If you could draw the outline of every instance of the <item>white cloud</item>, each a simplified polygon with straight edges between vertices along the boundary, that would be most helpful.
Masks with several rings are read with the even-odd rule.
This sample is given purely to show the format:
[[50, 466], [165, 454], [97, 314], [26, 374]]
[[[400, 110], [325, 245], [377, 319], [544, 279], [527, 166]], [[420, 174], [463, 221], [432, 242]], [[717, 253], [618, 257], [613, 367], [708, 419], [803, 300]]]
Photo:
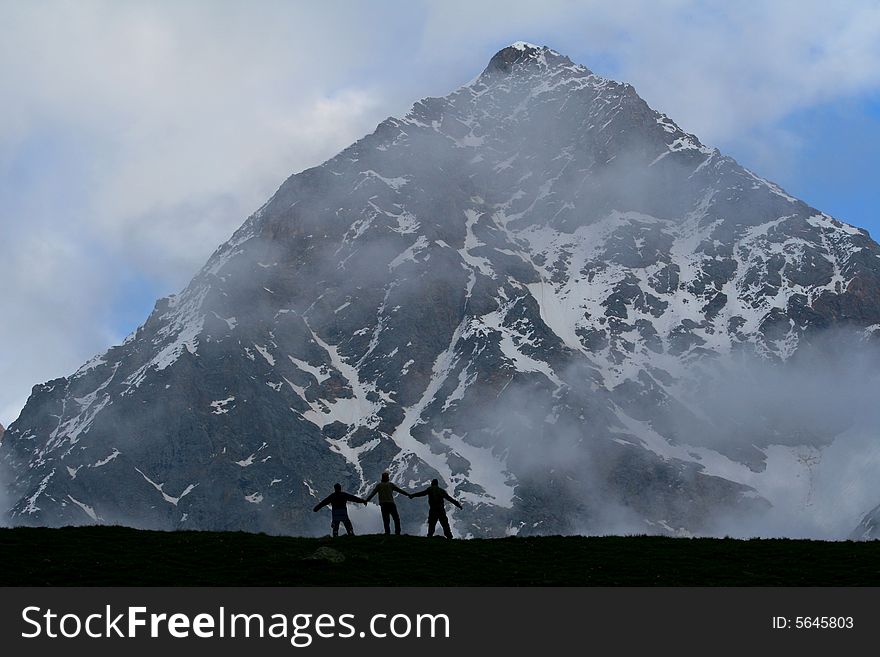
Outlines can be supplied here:
[[[88, 160], [81, 162], [90, 182], [88, 224], [98, 237], [125, 249], [148, 267], [158, 248], [177, 260], [169, 278], [178, 285], [184, 282], [179, 269], [190, 273], [207, 255], [202, 237], [218, 241], [262, 203], [286, 175], [330, 156], [375, 123], [371, 90], [354, 86], [335, 91], [358, 40], [326, 47], [327, 29], [307, 29], [316, 19], [292, 8], [281, 12], [277, 22], [239, 5], [217, 5], [218, 11], [196, 6], [108, 3], [17, 6], [0, 43], [2, 61], [20, 63], [0, 68], [0, 85], [18, 91], [4, 100], [4, 113], [11, 118], [12, 130], [1, 129], [7, 150], [22, 138], [49, 125], [80, 134], [89, 147]], [[34, 55], [22, 61], [24, 52]]]
[[754, 129], [776, 121], [796, 110], [880, 87], [880, 7], [875, 3], [853, 2], [826, 3], [781, 1], [769, 3], [726, 3], [723, 10], [700, 12], [698, 3], [679, 3], [679, 10], [665, 11], [656, 8], [647, 18], [651, 23], [634, 31], [634, 41], [620, 53], [623, 75], [631, 80], [642, 95], [709, 142], [733, 140]]
[[[120, 261], [167, 292], [179, 290], [218, 245], [294, 171], [319, 163], [368, 131], [382, 118], [374, 89], [351, 76], [361, 64], [356, 53], [369, 47], [367, 35], [336, 33], [340, 22], [290, 3], [261, 5], [250, 9], [241, 4], [61, 3], [4, 5], [0, 10], [0, 91], [4, 117], [0, 126], [0, 186], [5, 198], [0, 211], [0, 228], [7, 253], [0, 263], [5, 318], [0, 327], [4, 355], [0, 362], [0, 422], [11, 423], [34, 383], [64, 375], [120, 337], [114, 333], [108, 303], [120, 294]], [[30, 181], [24, 189], [15, 187], [23, 167]]]
[[0, 423], [8, 426], [22, 408], [32, 385], [74, 370], [89, 356], [106, 348], [112, 337], [102, 326], [106, 318], [105, 300], [111, 296], [112, 289], [88, 252], [62, 232], [39, 229], [12, 235], [4, 229], [4, 237], [13, 237], [7, 243], [0, 268], [3, 282], [1, 335], [3, 347], [0, 359], [0, 374], [3, 395], [0, 399]]

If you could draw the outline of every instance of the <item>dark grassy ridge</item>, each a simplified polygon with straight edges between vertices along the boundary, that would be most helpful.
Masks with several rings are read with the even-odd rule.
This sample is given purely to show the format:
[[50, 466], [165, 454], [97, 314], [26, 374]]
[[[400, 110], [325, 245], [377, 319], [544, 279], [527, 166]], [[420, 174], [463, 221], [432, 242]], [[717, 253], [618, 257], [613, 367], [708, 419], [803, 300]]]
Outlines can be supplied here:
[[[331, 538], [279, 537], [238, 532], [156, 532], [117, 527], [71, 527], [59, 529], [33, 528], [0, 529], [0, 585], [78, 585], [295, 586], [506, 585], [568, 585], [829, 586], [880, 585], [880, 542], [831, 542], [792, 540], [683, 539], [647, 536], [610, 537], [541, 537], [446, 541], [440, 538], [367, 536]], [[345, 556], [339, 563], [310, 558], [320, 547], [331, 547]]]

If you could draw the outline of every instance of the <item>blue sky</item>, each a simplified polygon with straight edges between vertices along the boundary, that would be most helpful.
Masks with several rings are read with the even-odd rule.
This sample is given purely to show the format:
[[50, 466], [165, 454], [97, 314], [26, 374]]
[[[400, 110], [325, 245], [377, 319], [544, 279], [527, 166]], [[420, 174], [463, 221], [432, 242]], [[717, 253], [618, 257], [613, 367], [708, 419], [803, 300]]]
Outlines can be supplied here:
[[0, 0], [0, 225], [3, 321], [0, 325], [0, 421], [6, 425], [16, 417], [34, 384], [70, 373], [91, 356], [118, 342], [145, 319], [157, 298], [180, 290], [219, 244], [292, 173], [327, 159], [389, 116], [403, 114], [419, 97], [443, 95], [475, 76], [498, 49], [518, 39], [548, 45], [603, 75], [631, 83], [647, 102], [705, 141], [817, 208], [880, 236], [877, 175], [880, 147], [880, 4], [870, 1], [812, 2], [808, 0], [739, 3], [686, 0], [635, 1], [545, 0], [320, 2], [127, 2], [58, 0], [32, 4]]
[[[788, 162], [770, 171], [762, 171], [765, 177], [772, 178], [792, 194], [819, 209], [847, 222], [869, 230], [876, 240], [880, 234], [880, 122], [880, 96], [867, 94], [863, 97], [851, 99], [838, 103], [829, 103], [797, 112], [780, 123], [779, 128], [796, 136], [800, 140]], [[726, 144], [726, 152], [759, 171], [760, 161], [752, 165], [749, 160], [754, 154], [746, 150], [740, 154], [736, 143]]]

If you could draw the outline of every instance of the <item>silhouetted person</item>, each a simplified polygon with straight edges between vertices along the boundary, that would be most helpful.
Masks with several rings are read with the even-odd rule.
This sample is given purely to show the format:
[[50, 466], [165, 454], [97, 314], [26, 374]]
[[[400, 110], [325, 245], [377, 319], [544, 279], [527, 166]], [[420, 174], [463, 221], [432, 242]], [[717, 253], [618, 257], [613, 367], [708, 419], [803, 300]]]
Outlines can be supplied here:
[[390, 534], [390, 519], [393, 517], [396, 535], [400, 535], [400, 521], [399, 516], [394, 499], [395, 492], [411, 497], [409, 493], [398, 487], [390, 481], [389, 473], [384, 471], [380, 481], [366, 499], [368, 501], [378, 494], [385, 535]]
[[428, 537], [433, 537], [437, 522], [439, 521], [443, 530], [444, 534], [447, 539], [451, 539], [452, 535], [445, 509], [445, 501], [450, 501], [461, 510], [462, 505], [456, 500], [449, 496], [445, 489], [441, 488], [437, 479], [432, 479], [430, 486], [424, 490], [410, 495], [411, 499], [416, 497], [427, 496], [429, 504], [428, 527]]
[[360, 503], [366, 505], [367, 501], [359, 497], [343, 492], [340, 483], [334, 484], [334, 492], [328, 496], [314, 507], [313, 511], [316, 512], [326, 505], [331, 505], [332, 514], [331, 527], [333, 536], [337, 537], [340, 522], [344, 524], [347, 535], [354, 536], [353, 527], [347, 512], [347, 502]]

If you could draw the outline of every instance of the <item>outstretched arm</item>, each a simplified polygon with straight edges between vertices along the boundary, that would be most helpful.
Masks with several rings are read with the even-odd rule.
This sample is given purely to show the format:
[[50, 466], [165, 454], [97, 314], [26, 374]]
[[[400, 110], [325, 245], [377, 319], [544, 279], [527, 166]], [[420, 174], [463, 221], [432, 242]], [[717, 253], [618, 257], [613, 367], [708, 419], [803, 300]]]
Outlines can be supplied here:
[[375, 486], [373, 490], [367, 497], [364, 502], [368, 502], [370, 500], [377, 494], [378, 490], [378, 486]]
[[319, 511], [320, 509], [330, 503], [332, 495], [330, 495], [323, 500], [314, 507], [313, 510], [315, 512]]
[[361, 498], [354, 495], [348, 494], [346, 494], [346, 500], [352, 502], [356, 503], [365, 504], [367, 503], [367, 501]]
[[445, 499], [449, 501], [459, 508], [460, 509], [462, 509], [462, 504], [450, 496], [449, 495], [448, 493], [444, 491], [444, 495]]
[[412, 495], [408, 492], [400, 488], [396, 485], [392, 483], [392, 488], [393, 490], [406, 496], [411, 499]]
[[410, 494], [410, 498], [425, 496], [429, 493], [429, 488], [428, 488], [422, 491]]

